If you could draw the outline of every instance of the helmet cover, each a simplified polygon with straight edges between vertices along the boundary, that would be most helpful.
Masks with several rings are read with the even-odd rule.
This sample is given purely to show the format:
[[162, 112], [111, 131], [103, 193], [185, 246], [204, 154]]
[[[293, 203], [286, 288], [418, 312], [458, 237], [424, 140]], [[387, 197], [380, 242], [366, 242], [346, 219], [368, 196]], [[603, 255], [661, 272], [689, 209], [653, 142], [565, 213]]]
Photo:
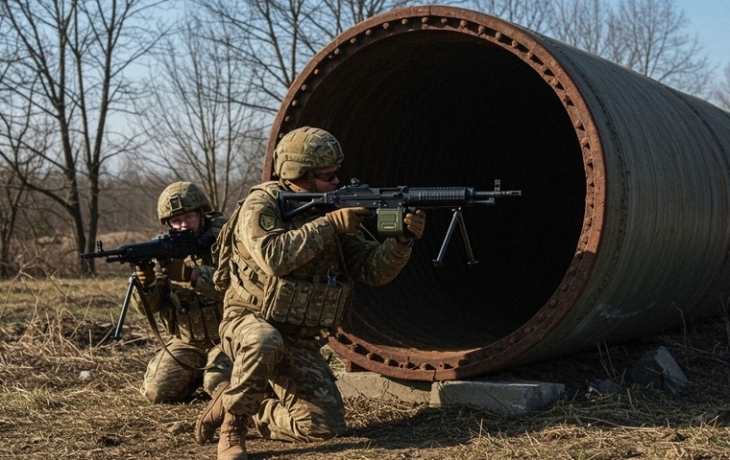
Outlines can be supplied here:
[[159, 219], [162, 224], [166, 224], [168, 220], [176, 216], [197, 210], [202, 210], [203, 213], [212, 212], [212, 207], [209, 200], [202, 189], [196, 185], [189, 182], [175, 182], [166, 187], [159, 196], [157, 210]]
[[340, 144], [334, 136], [323, 129], [305, 126], [293, 130], [282, 137], [274, 151], [274, 175], [282, 179], [291, 180], [300, 178], [308, 171], [319, 168], [341, 164], [344, 158]]

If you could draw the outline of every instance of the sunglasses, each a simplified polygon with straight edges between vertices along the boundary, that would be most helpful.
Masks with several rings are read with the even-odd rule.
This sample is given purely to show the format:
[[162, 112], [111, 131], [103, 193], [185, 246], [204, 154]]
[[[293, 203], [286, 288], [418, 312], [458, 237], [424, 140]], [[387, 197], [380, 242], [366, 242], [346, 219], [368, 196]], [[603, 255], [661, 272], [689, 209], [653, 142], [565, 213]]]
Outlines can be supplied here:
[[335, 170], [323, 173], [321, 173], [313, 172], [313, 177], [319, 180], [326, 182], [331, 182], [336, 178], [339, 171], [339, 166]]

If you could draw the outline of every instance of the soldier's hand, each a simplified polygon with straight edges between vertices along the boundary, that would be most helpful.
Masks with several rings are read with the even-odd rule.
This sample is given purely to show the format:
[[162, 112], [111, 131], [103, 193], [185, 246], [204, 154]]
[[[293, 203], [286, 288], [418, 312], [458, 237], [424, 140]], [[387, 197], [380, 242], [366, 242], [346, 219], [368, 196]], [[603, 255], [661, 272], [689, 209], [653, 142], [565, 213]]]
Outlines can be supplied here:
[[426, 217], [426, 212], [422, 210], [418, 210], [413, 213], [409, 213], [405, 215], [404, 222], [406, 225], [406, 229], [409, 231], [411, 236], [405, 238], [406, 241], [410, 239], [421, 239], [423, 235], [425, 227]]
[[149, 263], [141, 265], [135, 265], [135, 272], [136, 276], [142, 284], [143, 286], [147, 286], [154, 282], [156, 277], [153, 263]]
[[192, 268], [187, 266], [183, 259], [169, 259], [161, 263], [161, 271], [157, 274], [164, 276], [173, 281], [190, 281], [192, 270]]
[[349, 208], [343, 208], [327, 213], [325, 216], [334, 229], [336, 234], [353, 234], [357, 232], [363, 220], [370, 212], [367, 208], [361, 207], [353, 207]]

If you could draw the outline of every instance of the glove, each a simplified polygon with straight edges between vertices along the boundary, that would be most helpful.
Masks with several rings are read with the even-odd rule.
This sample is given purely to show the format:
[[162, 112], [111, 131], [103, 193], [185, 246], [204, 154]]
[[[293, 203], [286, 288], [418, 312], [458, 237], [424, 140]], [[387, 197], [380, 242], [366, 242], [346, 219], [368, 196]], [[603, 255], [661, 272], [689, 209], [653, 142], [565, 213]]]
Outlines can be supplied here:
[[187, 266], [183, 259], [170, 259], [160, 262], [160, 268], [159, 275], [165, 276], [174, 281], [182, 282], [189, 281], [192, 273], [192, 268]]
[[352, 234], [357, 233], [360, 225], [365, 217], [371, 213], [367, 208], [361, 207], [353, 207], [351, 208], [344, 208], [333, 211], [326, 214], [325, 217], [333, 227], [336, 234]]
[[421, 239], [423, 235], [425, 227], [426, 217], [426, 213], [422, 210], [418, 210], [413, 213], [409, 213], [405, 215], [404, 222], [406, 225], [407, 230], [412, 234], [411, 238], [416, 239]]
[[136, 276], [139, 280], [143, 286], [148, 286], [155, 281], [156, 276], [153, 263], [149, 263], [142, 265], [135, 265], [135, 272]]

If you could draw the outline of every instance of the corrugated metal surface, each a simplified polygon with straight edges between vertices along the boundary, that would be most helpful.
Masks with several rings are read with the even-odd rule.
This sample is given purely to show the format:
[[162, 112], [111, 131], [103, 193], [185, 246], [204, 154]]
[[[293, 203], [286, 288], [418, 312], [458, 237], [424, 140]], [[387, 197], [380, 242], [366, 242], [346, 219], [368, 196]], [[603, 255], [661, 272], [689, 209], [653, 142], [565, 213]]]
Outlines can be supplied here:
[[729, 248], [730, 115], [712, 105], [669, 88], [596, 57], [491, 16], [452, 7], [418, 7], [394, 11], [355, 25], [316, 55], [289, 90], [275, 121], [267, 152], [264, 179], [268, 179], [273, 148], [278, 137], [297, 126], [310, 125], [326, 128], [340, 139], [347, 157], [340, 177], [355, 176], [374, 186], [465, 186], [488, 190], [497, 178], [505, 189], [522, 189], [523, 197], [500, 200], [494, 208], [464, 210], [466, 224], [479, 264], [470, 268], [458, 236], [453, 239], [442, 269], [432, 265], [451, 217], [448, 212], [429, 212], [426, 237], [417, 243], [412, 261], [399, 279], [384, 288], [360, 288], [354, 319], [329, 340], [332, 347], [355, 365], [392, 377], [414, 380], [447, 380], [468, 377], [589, 348], [600, 342], [619, 342], [674, 327], [690, 319], [719, 313], [730, 292]]

